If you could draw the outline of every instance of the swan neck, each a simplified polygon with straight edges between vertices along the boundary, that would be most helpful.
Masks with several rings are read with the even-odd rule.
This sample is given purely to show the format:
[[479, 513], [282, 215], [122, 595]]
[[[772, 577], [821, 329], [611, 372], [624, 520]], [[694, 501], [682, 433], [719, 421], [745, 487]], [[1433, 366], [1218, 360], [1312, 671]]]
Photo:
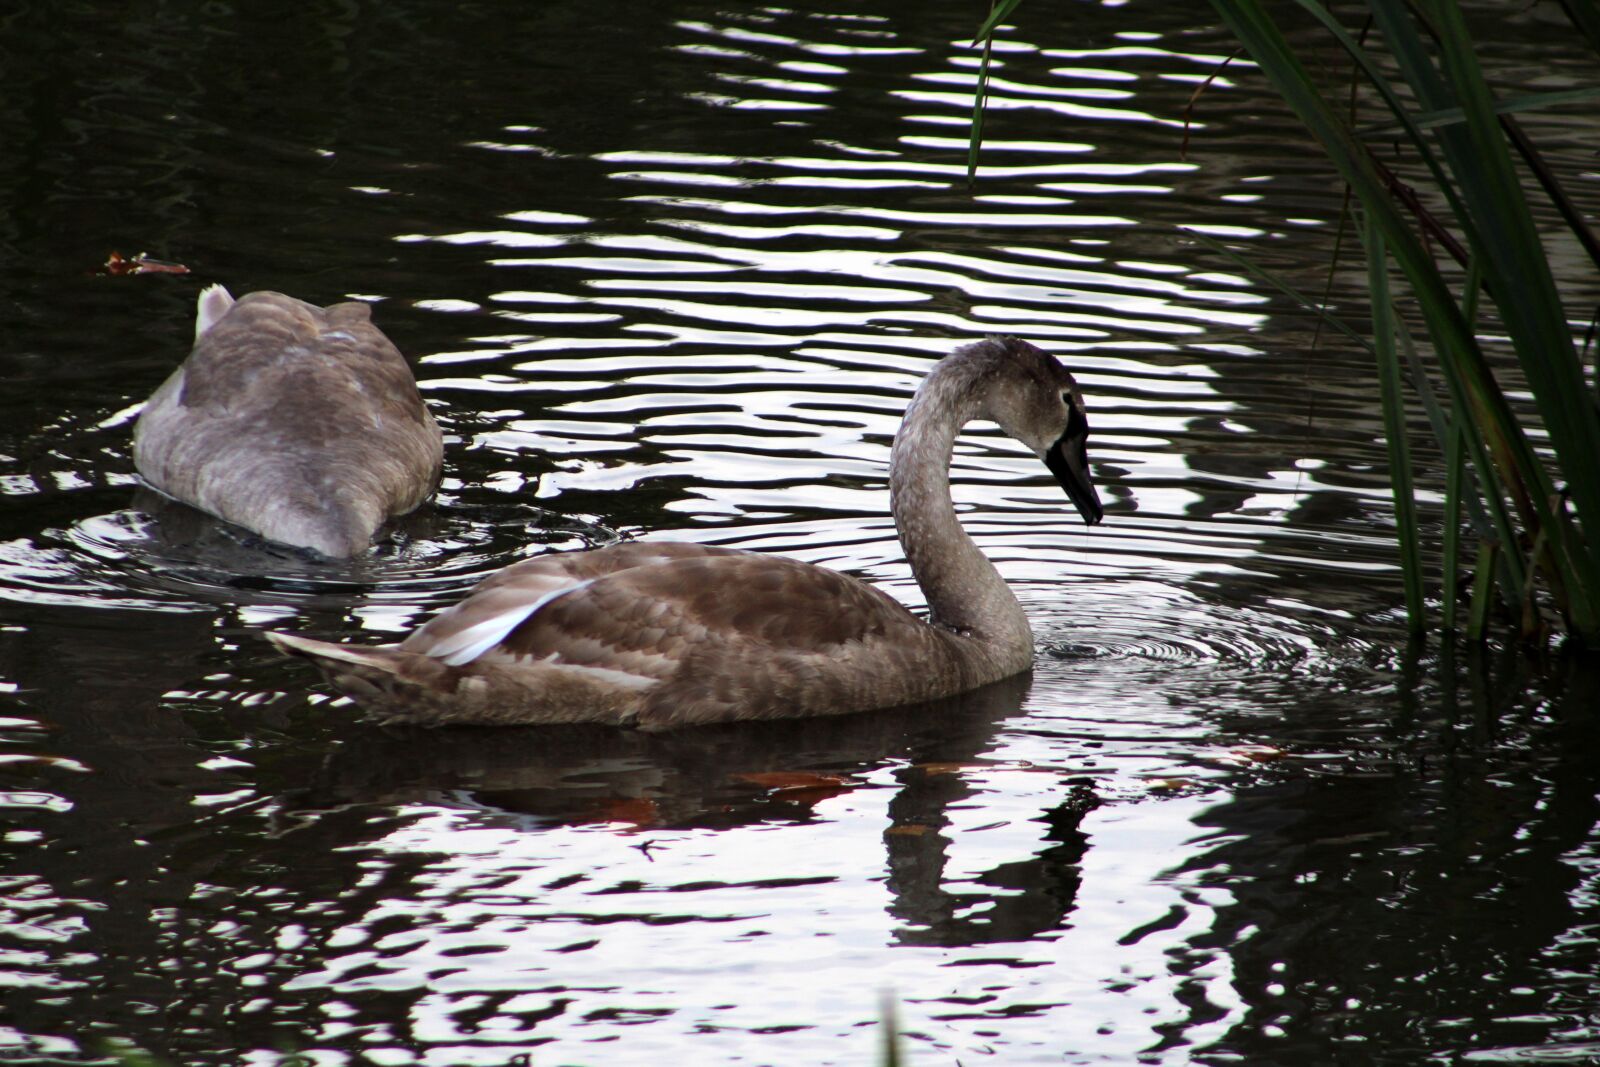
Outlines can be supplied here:
[[951, 496], [949, 471], [956, 439], [965, 423], [984, 415], [985, 405], [981, 380], [963, 372], [960, 364], [947, 361], [936, 366], [914, 396], [893, 445], [890, 476], [891, 506], [908, 563], [929, 605], [931, 623], [986, 645], [1000, 647], [1007, 657], [1031, 660], [1032, 644], [1025, 613], [993, 564], [987, 559], [960, 525]]

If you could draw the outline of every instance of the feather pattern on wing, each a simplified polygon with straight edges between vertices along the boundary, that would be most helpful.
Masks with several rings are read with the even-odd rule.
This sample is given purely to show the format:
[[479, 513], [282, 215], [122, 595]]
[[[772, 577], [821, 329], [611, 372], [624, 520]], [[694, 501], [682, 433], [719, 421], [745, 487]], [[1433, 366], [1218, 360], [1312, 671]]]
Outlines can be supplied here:
[[[943, 645], [957, 637], [929, 627], [888, 595], [848, 575], [786, 558], [699, 545], [631, 543], [579, 554], [545, 557], [516, 565], [490, 579], [466, 601], [429, 622], [402, 645], [401, 651], [426, 655], [458, 667], [475, 660], [496, 662], [506, 669], [538, 662], [630, 680], [640, 691], [639, 722], [657, 726], [713, 721], [743, 707], [750, 717], [821, 713], [883, 699], [882, 686], [861, 684], [863, 666], [876, 658], [912, 656], [924, 665], [888, 702], [924, 699], [924, 691], [946, 687], [961, 673], [959, 661]], [[732, 680], [749, 677], [740, 665], [763, 663], [760, 684]]]

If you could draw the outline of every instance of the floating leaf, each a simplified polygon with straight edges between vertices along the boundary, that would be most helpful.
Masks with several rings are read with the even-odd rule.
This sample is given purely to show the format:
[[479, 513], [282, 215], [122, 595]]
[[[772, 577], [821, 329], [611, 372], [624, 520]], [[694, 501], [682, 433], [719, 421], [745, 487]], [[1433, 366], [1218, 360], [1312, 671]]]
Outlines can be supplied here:
[[851, 784], [849, 780], [839, 775], [806, 771], [773, 771], [769, 772], [746, 772], [733, 774], [735, 779], [776, 792], [823, 788], [847, 789]]
[[1266, 745], [1245, 745], [1232, 748], [1222, 761], [1241, 764], [1260, 763], [1270, 763], [1288, 758], [1288, 753], [1281, 749]]
[[593, 810], [577, 821], [597, 823], [622, 823], [637, 828], [657, 826], [663, 822], [662, 813], [654, 800], [643, 797], [619, 797], [605, 798], [595, 803]]
[[100, 269], [101, 273], [116, 276], [135, 274], [164, 273], [169, 274], [189, 274], [189, 268], [183, 264], [153, 259], [146, 253], [142, 252], [132, 257], [124, 257], [120, 252], [112, 251]]
[[735, 774], [734, 778], [770, 791], [771, 799], [808, 808], [823, 801], [850, 791], [855, 785], [848, 779], [837, 775], [805, 771], [776, 771], [772, 772], [751, 772]]

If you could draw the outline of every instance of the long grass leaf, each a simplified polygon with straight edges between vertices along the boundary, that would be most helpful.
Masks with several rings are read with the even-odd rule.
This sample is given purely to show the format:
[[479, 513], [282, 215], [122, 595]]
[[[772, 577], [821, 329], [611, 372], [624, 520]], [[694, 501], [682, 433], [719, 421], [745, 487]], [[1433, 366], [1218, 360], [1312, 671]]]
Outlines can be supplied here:
[[1460, 205], [1454, 201], [1454, 191], [1443, 168], [1422, 128], [1415, 122], [1408, 107], [1391, 85], [1387, 75], [1378, 63], [1319, 0], [1295, 0], [1298, 4], [1323, 25], [1367, 77], [1368, 82], [1378, 93], [1397, 121], [1397, 126], [1406, 132], [1410, 141], [1433, 176], [1438, 187], [1451, 202], [1452, 210], [1461, 215]]
[[881, 1067], [901, 1067], [903, 1060], [900, 1045], [898, 1014], [895, 998], [886, 991], [881, 998], [880, 1023], [883, 1035], [880, 1063]]
[[[1463, 420], [1452, 417], [1440, 402], [1433, 382], [1408, 329], [1400, 320], [1398, 335], [1409, 367], [1412, 387], [1421, 402], [1436, 441], [1444, 448], [1463, 430]], [[1463, 486], [1467, 493], [1464, 499], [1470, 522], [1479, 537], [1511, 537], [1513, 532], [1510, 516], [1502, 506], [1493, 518], [1477, 494], [1473, 476], [1467, 473]], [[1497, 485], [1491, 485], [1488, 490], [1504, 498]], [[1495, 526], [1497, 521], [1505, 523], [1500, 527]], [[1464, 451], [1468, 447], [1463, 441], [1461, 445]]]
[[[1446, 431], [1435, 425], [1435, 438], [1445, 443], [1446, 478], [1442, 552], [1442, 628], [1447, 632], [1455, 632], [1459, 591], [1461, 512], [1464, 497], [1477, 527], [1476, 512], [1480, 506], [1476, 497], [1467, 494], [1468, 484], [1465, 469], [1465, 433], [1461, 421], [1455, 420]], [[1481, 265], [1474, 260], [1469, 266], [1463, 289], [1462, 308], [1463, 317], [1469, 325], [1475, 326], [1481, 282]], [[1420, 374], [1420, 359], [1412, 348], [1408, 348], [1408, 356]]]
[[1522, 636], [1526, 638], [1533, 635], [1537, 628], [1537, 618], [1535, 608], [1536, 580], [1539, 560], [1545, 556], [1545, 550], [1551, 526], [1545, 526], [1540, 529], [1529, 554], [1532, 565], [1517, 602], [1521, 624]]
[[[1466, 435], [1476, 467], [1490, 455], [1524, 523], [1534, 533], [1547, 522], [1559, 524], [1550, 541], [1554, 566], [1548, 573], [1576, 632], [1600, 645], [1600, 616], [1596, 616], [1594, 594], [1600, 587], [1600, 569], [1571, 525], [1550, 504], [1556, 499], [1552, 480], [1532, 448], [1493, 375], [1473, 331], [1468, 328], [1434, 263], [1391, 202], [1364, 146], [1324, 101], [1318, 88], [1261, 3], [1250, 0], [1212, 0], [1215, 8], [1317, 140], [1358, 197], [1409, 285], [1439, 355], [1454, 408], [1469, 419], [1473, 432]], [[1418, 56], [1426, 69], [1406, 72], [1425, 107], [1449, 106], [1458, 102], [1431, 66], [1402, 4], [1373, 0], [1374, 15], [1404, 27], [1398, 35], [1385, 30], [1386, 39], [1404, 62]], [[1500, 292], [1515, 292], [1515, 284], [1490, 286]], [[1481, 255], [1486, 243], [1473, 234], [1474, 246]], [[1437, 132], [1442, 139], [1451, 140], [1451, 127]], [[1599, 446], [1589, 460], [1600, 468]], [[1464, 128], [1477, 131], [1481, 114]], [[1514, 584], [1525, 575], [1512, 574]]]
[[992, 65], [993, 32], [1004, 18], [1020, 4], [1021, 0], [991, 0], [991, 14], [979, 30], [973, 43], [982, 42], [982, 56], [974, 91], [973, 109], [970, 127], [967, 169], [967, 184], [969, 189], [975, 186], [979, 156], [981, 148], [989, 82]]
[[1507, 489], [1521, 512], [1531, 511], [1531, 495], [1524, 486], [1542, 474], [1479, 347], [1432, 262], [1390, 200], [1385, 185], [1378, 176], [1365, 149], [1325, 103], [1317, 87], [1262, 6], [1250, 0], [1212, 0], [1215, 7], [1312, 134], [1321, 143], [1382, 234], [1391, 254], [1405, 275], [1447, 369], [1446, 379], [1455, 409], [1469, 417], [1477, 431], [1467, 437], [1486, 446], [1474, 450], [1474, 464], [1487, 464], [1488, 453], [1505, 473]]
[[[1501, 126], [1541, 186], [1595, 266], [1600, 269], [1600, 240], [1590, 228], [1582, 210], [1573, 201], [1553, 171], [1546, 163], [1542, 155], [1514, 118], [1501, 115]], [[1580, 352], [1580, 367], [1583, 358]]]
[[967, 183], [969, 188], [975, 185], [979, 155], [981, 149], [991, 57], [991, 41], [987, 39], [984, 41], [981, 65], [975, 89], [968, 154]]
[[1487, 631], [1487, 617], [1492, 598], [1493, 576], [1496, 568], [1497, 544], [1493, 542], [1482, 542], [1480, 546], [1476, 564], [1469, 613], [1467, 634], [1469, 639], [1475, 642], [1482, 641]]
[[[1538, 110], [1570, 103], [1600, 99], [1600, 87], [1527, 94], [1496, 99], [1493, 104], [1494, 113], [1502, 115]], [[1464, 122], [1466, 117], [1462, 107], [1450, 107], [1439, 110], [1411, 115], [1409, 123], [1393, 122], [1362, 127], [1358, 132], [1365, 136], [1389, 137], [1398, 132], [1411, 129], [1426, 130]]]
[[1426, 627], [1422, 566], [1418, 540], [1418, 526], [1412, 480], [1399, 359], [1395, 344], [1396, 318], [1390, 294], [1387, 257], [1383, 237], [1369, 220], [1367, 224], [1366, 241], [1374, 346], [1378, 361], [1381, 401], [1407, 610], [1408, 628], [1414, 633], [1422, 633]]
[[992, 5], [992, 10], [974, 36], [974, 42], [989, 40], [995, 31], [1010, 15], [1020, 4], [1023, 0], [1000, 0]]
[[1600, 53], [1600, 6], [1592, 0], [1559, 0], [1560, 5], [1573, 23], [1588, 39], [1591, 46]]
[[[1558, 403], [1551, 389], [1562, 375], [1563, 350], [1572, 351], [1550, 269], [1493, 111], [1493, 102], [1453, 0], [1422, 0], [1413, 7], [1402, 0], [1369, 0], [1374, 16], [1397, 58], [1399, 68], [1425, 108], [1462, 107], [1465, 123], [1435, 131], [1460, 193], [1456, 216], [1472, 246], [1474, 261], [1483, 266], [1487, 282], [1550, 431], [1551, 410], [1540, 395], [1570, 410], [1570, 387], [1555, 388], [1566, 400]], [[1534, 536], [1551, 526], [1548, 578], [1559, 605], [1575, 630], [1591, 643], [1600, 643], [1600, 552], [1588, 551], [1560, 508], [1552, 480], [1532, 449], [1473, 341], [1474, 358], [1456, 363], [1463, 389], [1474, 403], [1490, 405], [1478, 429], [1501, 460], [1502, 472], [1525, 525]], [[1413, 13], [1426, 18], [1440, 54], [1442, 70], [1435, 68], [1413, 20]], [[1502, 541], [1511, 603], [1524, 579], [1516, 574], [1514, 540]], [[1600, 467], [1600, 423], [1593, 425], [1594, 451], [1581, 458]], [[1596, 496], [1600, 500], [1600, 472], [1596, 472]], [[1445, 353], [1465, 351], [1446, 344]]]
[[1457, 423], [1452, 428], [1447, 439], [1446, 456], [1446, 478], [1442, 546], [1442, 572], [1441, 583], [1442, 615], [1441, 624], [1444, 632], [1456, 631], [1457, 607], [1459, 588], [1459, 550], [1464, 473], [1464, 441], [1462, 427]]
[[[1482, 258], [1488, 284], [1527, 379], [1565, 477], [1580, 527], [1600, 532], [1600, 415], [1583, 395], [1581, 367], [1545, 250], [1519, 179], [1457, 3], [1433, 0], [1423, 5], [1431, 17], [1448, 90], [1466, 113], [1463, 125], [1436, 131], [1474, 221], [1474, 255]], [[1549, 523], [1553, 585], [1560, 586], [1576, 629], [1600, 641], [1600, 538], [1586, 544], [1570, 524], [1547, 477], [1530, 486], [1540, 515], [1530, 525], [1535, 534]], [[1431, 80], [1406, 69], [1414, 87]], [[1409, 18], [1396, 23], [1414, 34]]]

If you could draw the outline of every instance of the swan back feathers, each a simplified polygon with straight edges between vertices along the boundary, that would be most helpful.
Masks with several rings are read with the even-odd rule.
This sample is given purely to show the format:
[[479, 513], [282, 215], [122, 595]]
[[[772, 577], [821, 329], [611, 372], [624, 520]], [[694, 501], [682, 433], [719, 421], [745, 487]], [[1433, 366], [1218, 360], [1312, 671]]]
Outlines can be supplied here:
[[194, 350], [145, 405], [134, 433], [135, 464], [146, 481], [167, 494], [276, 541], [339, 557], [363, 551], [382, 522], [418, 507], [434, 489], [442, 466], [442, 436], [422, 400], [406, 359], [372, 323], [369, 305], [350, 301], [321, 308], [278, 293], [256, 291], [235, 301], [215, 285], [200, 295]]

